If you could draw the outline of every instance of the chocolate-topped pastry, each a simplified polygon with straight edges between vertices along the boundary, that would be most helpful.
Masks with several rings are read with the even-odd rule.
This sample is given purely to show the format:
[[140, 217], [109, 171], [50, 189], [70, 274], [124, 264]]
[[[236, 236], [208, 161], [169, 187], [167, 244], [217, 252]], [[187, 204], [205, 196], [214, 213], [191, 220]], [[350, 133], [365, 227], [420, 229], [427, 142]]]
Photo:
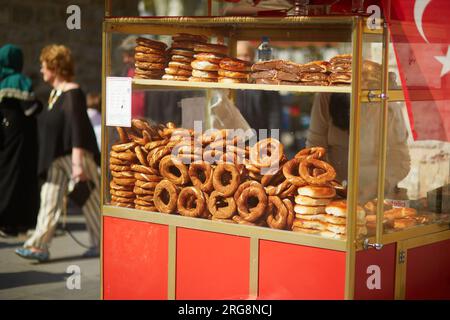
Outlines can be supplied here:
[[262, 71], [267, 70], [278, 69], [278, 67], [279, 63], [283, 63], [285, 61], [281, 60], [268, 60], [270, 61], [266, 61], [256, 62], [251, 68], [252, 71]]
[[328, 79], [328, 75], [324, 73], [301, 73], [299, 77], [302, 82], [321, 81], [327, 81]]
[[330, 84], [342, 83], [346, 83], [347, 84], [351, 83], [351, 73], [333, 73], [329, 76], [328, 80]]

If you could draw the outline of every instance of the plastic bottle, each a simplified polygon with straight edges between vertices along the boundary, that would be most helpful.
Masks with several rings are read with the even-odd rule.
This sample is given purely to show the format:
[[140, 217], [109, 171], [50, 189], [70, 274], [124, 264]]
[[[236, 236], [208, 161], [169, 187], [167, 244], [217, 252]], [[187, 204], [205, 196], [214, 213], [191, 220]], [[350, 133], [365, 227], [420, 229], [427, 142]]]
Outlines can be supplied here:
[[267, 61], [272, 59], [272, 54], [273, 52], [271, 47], [269, 43], [269, 38], [263, 35], [261, 44], [258, 46], [257, 53], [257, 61]]

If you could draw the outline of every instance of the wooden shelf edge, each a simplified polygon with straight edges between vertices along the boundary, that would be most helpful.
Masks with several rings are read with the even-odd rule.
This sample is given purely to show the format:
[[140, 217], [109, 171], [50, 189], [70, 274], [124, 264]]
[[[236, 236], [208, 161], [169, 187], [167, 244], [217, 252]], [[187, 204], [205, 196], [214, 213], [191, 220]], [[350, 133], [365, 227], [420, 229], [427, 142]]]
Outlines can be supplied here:
[[292, 85], [269, 85], [245, 83], [241, 84], [231, 83], [196, 82], [183, 81], [161, 80], [141, 79], [133, 79], [133, 84], [135, 88], [143, 88], [154, 87], [167, 88], [200, 89], [221, 89], [244, 90], [255, 90], [278, 91], [298, 92], [311, 93], [319, 92], [342, 93], [351, 93], [351, 86], [314, 86]]

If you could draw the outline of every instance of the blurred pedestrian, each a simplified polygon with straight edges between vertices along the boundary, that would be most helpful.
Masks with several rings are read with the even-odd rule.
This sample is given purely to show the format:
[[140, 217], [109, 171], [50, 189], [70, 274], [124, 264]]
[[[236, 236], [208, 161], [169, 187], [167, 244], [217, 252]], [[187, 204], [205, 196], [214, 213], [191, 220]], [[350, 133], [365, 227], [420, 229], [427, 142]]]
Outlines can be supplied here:
[[75, 188], [78, 192], [80, 204], [87, 223], [87, 227], [90, 237], [91, 247], [84, 256], [97, 256], [99, 252], [100, 232], [100, 178], [98, 173], [99, 155], [95, 134], [86, 111], [86, 98], [79, 85], [73, 81], [74, 75], [74, 64], [71, 52], [68, 48], [62, 45], [49, 45], [42, 49], [40, 57], [41, 71], [44, 81], [53, 87], [49, 99], [48, 106], [41, 114], [39, 120], [39, 155], [38, 174], [45, 179], [41, 192], [41, 202], [36, 229], [32, 235], [16, 253], [23, 258], [45, 261], [49, 259], [49, 246], [59, 219], [65, 209], [65, 199], [71, 186], [75, 184]]
[[90, 120], [93, 127], [96, 138], [98, 148], [101, 149], [101, 98], [99, 94], [97, 93], [88, 93], [87, 96], [87, 112]]
[[42, 108], [40, 103], [36, 100], [32, 91], [32, 81], [21, 73], [23, 65], [23, 54], [21, 49], [14, 45], [8, 44], [0, 48], [0, 195], [0, 236], [15, 236], [20, 232], [24, 232], [30, 228], [34, 227], [39, 206], [39, 194], [37, 173], [37, 148], [36, 115]]

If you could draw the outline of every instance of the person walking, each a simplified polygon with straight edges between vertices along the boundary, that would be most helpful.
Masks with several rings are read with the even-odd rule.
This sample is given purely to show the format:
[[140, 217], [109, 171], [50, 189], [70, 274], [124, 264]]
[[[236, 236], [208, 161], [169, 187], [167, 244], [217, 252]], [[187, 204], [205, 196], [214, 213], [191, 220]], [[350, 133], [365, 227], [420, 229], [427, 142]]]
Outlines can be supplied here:
[[36, 100], [32, 91], [32, 81], [21, 73], [23, 65], [23, 54], [20, 48], [11, 44], [7, 44], [0, 48], [0, 195], [0, 237], [16, 236], [20, 232], [25, 232], [36, 224], [36, 219], [39, 207], [39, 196], [38, 179], [36, 174], [37, 168], [37, 140], [36, 115], [42, 108], [41, 104]]
[[86, 99], [84, 93], [78, 84], [73, 82], [74, 74], [74, 64], [70, 49], [62, 45], [52, 45], [44, 47], [40, 55], [41, 71], [44, 81], [54, 87], [50, 95], [48, 106], [40, 115], [38, 124], [39, 134], [39, 152], [38, 173], [45, 181], [41, 190], [41, 204], [35, 231], [22, 247], [15, 251], [20, 257], [42, 261], [50, 260], [49, 246], [61, 214], [65, 208], [65, 198], [68, 194], [69, 188], [74, 183], [81, 185], [90, 181], [89, 194], [81, 207], [87, 223], [87, 227], [90, 237], [91, 248], [85, 252], [84, 256], [98, 256], [99, 252], [100, 232], [100, 180], [98, 168], [100, 160], [95, 134], [86, 111]]

